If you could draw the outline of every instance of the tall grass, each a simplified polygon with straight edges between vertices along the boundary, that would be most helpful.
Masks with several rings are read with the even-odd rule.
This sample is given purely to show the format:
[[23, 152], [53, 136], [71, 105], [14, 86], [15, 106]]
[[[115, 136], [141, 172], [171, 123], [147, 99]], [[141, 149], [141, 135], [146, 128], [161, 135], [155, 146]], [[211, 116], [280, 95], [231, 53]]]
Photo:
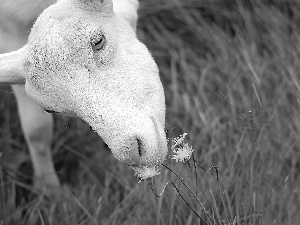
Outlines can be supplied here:
[[[169, 158], [168, 163], [189, 188], [197, 195], [202, 204], [214, 218], [215, 224], [300, 224], [299, 206], [300, 112], [299, 40], [300, 4], [296, 1], [253, 0], [249, 1], [229, 0], [143, 0], [141, 4], [138, 32], [139, 37], [149, 48], [158, 64], [165, 90], [167, 105], [166, 127], [170, 139], [186, 131], [188, 142], [195, 149], [194, 156], [197, 162], [198, 181], [196, 186], [193, 164], [189, 167], [182, 163], [174, 163]], [[144, 182], [137, 183], [130, 170], [112, 158], [105, 146], [86, 124], [79, 120], [72, 119], [68, 120], [56, 117], [56, 134], [53, 146], [54, 160], [63, 184], [63, 189], [50, 195], [29, 194], [35, 191], [20, 178], [30, 175], [30, 165], [26, 155], [14, 154], [11, 165], [22, 165], [17, 174], [23, 173], [19, 177], [14, 175], [18, 168], [1, 163], [0, 174], [0, 224], [170, 224], [200, 224], [199, 219], [180, 197], [175, 189], [169, 184], [161, 198], [156, 198]], [[1, 152], [25, 152], [26, 148], [17, 118], [13, 97], [8, 88], [1, 91], [0, 102]], [[189, 192], [173, 174], [166, 170], [162, 170], [161, 175], [155, 178], [156, 188], [159, 192], [167, 181], [173, 181], [186, 200], [208, 224], [213, 224]], [[212, 166], [218, 166], [219, 184], [213, 175], [201, 169], [200, 165], [207, 170]]]

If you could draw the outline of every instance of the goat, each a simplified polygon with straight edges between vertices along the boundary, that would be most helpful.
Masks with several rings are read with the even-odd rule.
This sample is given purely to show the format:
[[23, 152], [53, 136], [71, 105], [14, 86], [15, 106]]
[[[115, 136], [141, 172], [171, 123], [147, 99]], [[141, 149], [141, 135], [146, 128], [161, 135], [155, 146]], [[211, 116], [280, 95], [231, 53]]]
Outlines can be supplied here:
[[[99, 135], [110, 148], [115, 158], [130, 166], [138, 174], [142, 174], [145, 168], [153, 168], [164, 160], [167, 154], [167, 144], [165, 132], [165, 97], [157, 66], [146, 47], [137, 38], [135, 33], [137, 17], [138, 0], [60, 0], [44, 10], [38, 17], [32, 28], [26, 45], [15, 51], [0, 54], [0, 83], [13, 85], [13, 90], [16, 96], [21, 123], [25, 138], [28, 144], [36, 178], [44, 180], [48, 184], [59, 185], [59, 181], [55, 172], [50, 152], [50, 145], [52, 140], [53, 118], [48, 112], [55, 112], [79, 117], [88, 123]], [[10, 0], [5, 0], [3, 5], [12, 4]]]

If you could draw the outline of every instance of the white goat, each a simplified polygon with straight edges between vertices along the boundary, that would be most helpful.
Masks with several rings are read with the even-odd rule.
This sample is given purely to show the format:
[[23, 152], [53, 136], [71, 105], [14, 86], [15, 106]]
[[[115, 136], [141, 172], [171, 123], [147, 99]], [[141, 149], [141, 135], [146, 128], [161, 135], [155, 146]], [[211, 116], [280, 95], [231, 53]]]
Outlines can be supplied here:
[[[138, 0], [60, 0], [44, 11], [37, 19], [32, 29], [26, 45], [18, 50], [0, 55], [0, 84], [20, 84], [12, 86], [17, 99], [22, 128], [30, 151], [36, 178], [55, 185], [59, 184], [50, 155], [50, 144], [52, 140], [53, 120], [51, 115], [43, 110], [78, 116], [85, 121], [98, 133], [111, 149], [114, 157], [132, 167], [137, 173], [142, 173], [144, 167], [152, 168], [164, 160], [167, 154], [167, 147], [164, 129], [165, 125], [165, 98], [157, 67], [146, 47], [138, 40], [135, 34], [137, 16]], [[14, 4], [9, 0], [4, 0], [0, 9], [9, 13], [9, 5]], [[20, 8], [20, 2], [30, 5], [23, 0], [17, 0]]]

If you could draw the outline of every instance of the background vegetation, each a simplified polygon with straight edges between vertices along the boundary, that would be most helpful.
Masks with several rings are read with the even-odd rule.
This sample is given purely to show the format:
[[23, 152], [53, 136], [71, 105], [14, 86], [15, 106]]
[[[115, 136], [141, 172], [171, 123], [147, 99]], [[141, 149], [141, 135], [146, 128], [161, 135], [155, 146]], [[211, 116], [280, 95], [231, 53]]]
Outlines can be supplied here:
[[[195, 174], [186, 164], [169, 162], [173, 169], [198, 196], [202, 203], [218, 224], [300, 224], [299, 178], [300, 160], [300, 28], [300, 3], [295, 0], [253, 0], [249, 1], [235, 0], [142, 0], [139, 13], [138, 36], [149, 47], [160, 69], [161, 77], [165, 90], [167, 108], [166, 127], [170, 139], [184, 132], [188, 133], [187, 142], [194, 147], [196, 160], [205, 168], [218, 167], [220, 187], [213, 176], [198, 167], [198, 185], [195, 184]], [[2, 158], [0, 170], [0, 224], [128, 224], [132, 225], [139, 224], [200, 224], [199, 219], [183, 201], [173, 187], [169, 184], [161, 198], [155, 197], [145, 182], [138, 183], [131, 170], [114, 159], [105, 145], [87, 124], [77, 119], [69, 119], [56, 116], [55, 137], [53, 148], [54, 161], [63, 186], [62, 190], [50, 196], [38, 194], [30, 185], [31, 168], [26, 146], [20, 129], [14, 97], [9, 88], [2, 88], [0, 98], [0, 135], [1, 151], [7, 153]], [[162, 170], [160, 176], [155, 178], [157, 190], [161, 190], [165, 181], [173, 180], [188, 202], [208, 224], [212, 224], [195, 200], [178, 180], [168, 171]]]

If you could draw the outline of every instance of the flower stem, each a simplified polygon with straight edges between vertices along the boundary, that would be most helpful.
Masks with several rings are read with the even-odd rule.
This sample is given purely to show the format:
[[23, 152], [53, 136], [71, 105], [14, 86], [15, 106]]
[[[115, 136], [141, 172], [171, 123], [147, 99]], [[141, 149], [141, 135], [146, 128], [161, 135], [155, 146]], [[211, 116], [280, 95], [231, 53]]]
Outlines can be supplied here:
[[197, 172], [196, 161], [193, 153], [192, 155], [193, 162], [195, 173], [196, 182], [195, 180], [196, 186], [196, 197], [198, 197], [198, 177]]
[[201, 221], [202, 222], [207, 225], [208, 225], [201, 217], [190, 205], [185, 199], [178, 188], [176, 186], [173, 182], [170, 182], [176, 190], [178, 194], [179, 194], [182, 199], [186, 204], [197, 216]]
[[163, 188], [163, 189], [160, 194], [157, 193], [154, 187], [153, 182], [153, 178], [149, 179], [147, 179], [148, 184], [151, 190], [156, 197], [161, 197], [164, 192], [167, 185], [168, 185], [169, 181], [167, 182], [166, 183]]
[[182, 179], [168, 166], [162, 163], [161, 165], [168, 169], [171, 172], [177, 177], [180, 181], [189, 191], [192, 195], [197, 201], [198, 203], [202, 208], [206, 214], [211, 220], [213, 223], [213, 219], [205, 208], [200, 201], [196, 195], [195, 197], [195, 195], [191, 190], [183, 181], [183, 179]]

